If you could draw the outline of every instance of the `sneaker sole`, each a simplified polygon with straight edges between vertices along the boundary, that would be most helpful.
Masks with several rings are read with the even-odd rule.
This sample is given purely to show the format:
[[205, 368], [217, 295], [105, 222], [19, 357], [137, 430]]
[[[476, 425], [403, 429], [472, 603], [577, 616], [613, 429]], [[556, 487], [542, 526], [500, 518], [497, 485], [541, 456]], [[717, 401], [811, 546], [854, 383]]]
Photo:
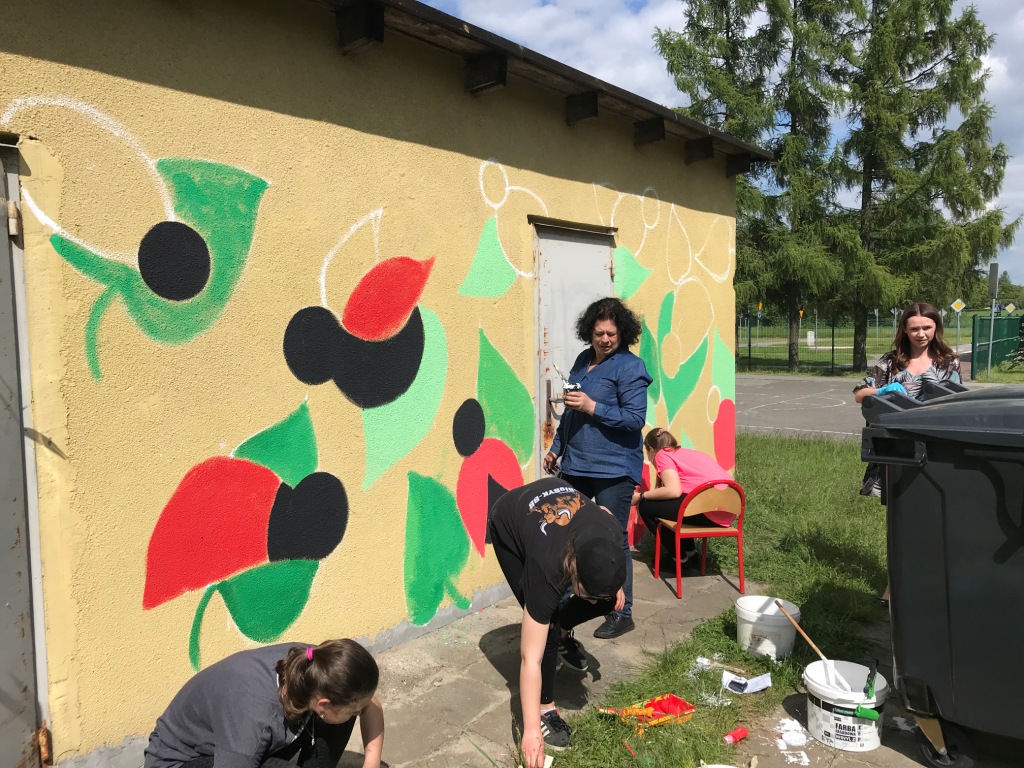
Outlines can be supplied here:
[[558, 661], [560, 666], [563, 666], [576, 672], [582, 673], [589, 670], [589, 665], [588, 662], [585, 666], [581, 667], [576, 666], [567, 661], [559, 654]]

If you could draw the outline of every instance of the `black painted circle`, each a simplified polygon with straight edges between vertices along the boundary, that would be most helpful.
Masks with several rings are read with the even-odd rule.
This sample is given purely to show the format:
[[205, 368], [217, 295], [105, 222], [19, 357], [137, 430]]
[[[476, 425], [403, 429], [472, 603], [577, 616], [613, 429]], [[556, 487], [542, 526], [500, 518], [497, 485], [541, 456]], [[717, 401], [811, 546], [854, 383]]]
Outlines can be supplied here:
[[332, 379], [336, 369], [341, 364], [340, 345], [341, 327], [333, 313], [325, 307], [311, 306], [299, 310], [291, 319], [284, 334], [283, 351], [288, 367], [297, 378], [304, 383], [314, 385], [322, 384]]
[[208, 247], [202, 236], [188, 225], [173, 221], [164, 221], [153, 226], [142, 239], [138, 252], [138, 264], [141, 277], [149, 288], [160, 297], [173, 301], [184, 301], [195, 297], [206, 287], [211, 271], [211, 259]]
[[339, 325], [338, 342], [332, 351], [335, 355], [334, 380], [337, 387], [354, 403], [362, 409], [378, 407], [393, 401], [406, 392], [418, 375], [424, 351], [425, 335], [421, 312], [417, 306], [413, 311], [405, 326], [395, 335], [382, 341], [368, 341], [357, 338]]
[[268, 529], [268, 557], [271, 562], [294, 559], [319, 560], [330, 554], [342, 540], [347, 526], [349, 509], [346, 491], [341, 481], [330, 473], [316, 472], [307, 476], [292, 489], [285, 484], [280, 486], [271, 514]]
[[485, 420], [482, 408], [477, 399], [469, 398], [458, 409], [453, 419], [453, 437], [456, 449], [461, 456], [468, 457], [474, 453], [480, 446], [485, 436]]

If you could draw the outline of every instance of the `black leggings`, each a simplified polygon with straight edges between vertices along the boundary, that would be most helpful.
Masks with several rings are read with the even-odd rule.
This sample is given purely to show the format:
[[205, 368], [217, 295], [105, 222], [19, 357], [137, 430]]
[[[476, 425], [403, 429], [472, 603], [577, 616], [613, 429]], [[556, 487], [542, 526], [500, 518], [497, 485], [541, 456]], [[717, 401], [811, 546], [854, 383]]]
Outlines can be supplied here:
[[[315, 744], [302, 734], [290, 744], [268, 756], [260, 764], [261, 768], [335, 768], [340, 760], [354, 728], [356, 717], [336, 725], [327, 724], [315, 716]], [[215, 768], [213, 756], [203, 756], [184, 763], [181, 768]], [[298, 757], [296, 764], [290, 761], [297, 753]]]
[[[678, 520], [679, 507], [683, 496], [679, 498], [660, 500], [645, 500], [638, 505], [638, 513], [647, 528], [653, 535], [657, 529], [659, 519], [674, 521]], [[717, 524], [702, 513], [684, 518], [683, 525], [706, 526], [713, 526]], [[663, 549], [674, 556], [674, 537], [662, 536], [661, 540]], [[687, 550], [696, 549], [692, 539], [682, 541], [683, 548]]]
[[[562, 629], [569, 630], [596, 617], [606, 615], [614, 609], [614, 600], [599, 600], [593, 604], [574, 595], [567, 600], [563, 601], [551, 619], [541, 665], [541, 704], [554, 701], [554, 682], [557, 665], [557, 651]], [[501, 540], [496, 531], [491, 528], [491, 542], [500, 567], [520, 606], [525, 606], [525, 595], [522, 589], [522, 579], [524, 568], [524, 562], [521, 556]]]

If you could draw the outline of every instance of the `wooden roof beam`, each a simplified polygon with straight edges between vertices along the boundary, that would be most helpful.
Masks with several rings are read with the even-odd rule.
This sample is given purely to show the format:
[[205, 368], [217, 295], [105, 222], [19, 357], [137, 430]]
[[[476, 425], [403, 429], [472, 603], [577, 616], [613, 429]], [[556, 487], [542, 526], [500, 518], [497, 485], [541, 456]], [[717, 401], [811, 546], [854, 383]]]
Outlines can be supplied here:
[[352, 53], [375, 43], [383, 42], [385, 25], [383, 4], [372, 0], [339, 0], [335, 3], [334, 10], [339, 38], [339, 46], [344, 54]]
[[507, 58], [504, 54], [489, 51], [473, 56], [467, 57], [465, 61], [465, 90], [474, 96], [505, 86], [507, 79]]
[[566, 123], [570, 126], [587, 119], [596, 118], [598, 114], [598, 93], [594, 91], [588, 91], [567, 96], [565, 100], [566, 110]]

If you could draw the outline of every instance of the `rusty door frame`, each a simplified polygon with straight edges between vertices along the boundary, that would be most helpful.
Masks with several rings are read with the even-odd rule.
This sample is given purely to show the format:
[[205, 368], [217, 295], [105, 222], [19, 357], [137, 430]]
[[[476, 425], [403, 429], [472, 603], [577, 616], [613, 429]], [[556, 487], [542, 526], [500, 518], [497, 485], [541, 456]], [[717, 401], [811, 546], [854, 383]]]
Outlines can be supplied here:
[[[16, 599], [24, 599], [27, 615], [23, 631], [27, 644], [14, 652], [30, 656], [23, 663], [4, 669], [4, 679], [9, 680], [8, 669], [20, 676], [26, 701], [24, 710], [13, 718], [24, 723], [22, 743], [0, 743], [0, 751], [10, 755], [21, 753], [19, 767], [32, 768], [39, 765], [39, 749], [35, 741], [36, 731], [47, 715], [45, 700], [45, 654], [42, 649], [44, 626], [41, 608], [42, 598], [35, 456], [27, 437], [31, 433], [25, 301], [25, 283], [20, 206], [18, 153], [13, 147], [0, 143], [0, 162], [4, 184], [0, 184], [0, 196], [5, 198], [0, 217], [4, 222], [3, 241], [6, 245], [0, 249], [0, 313], [8, 315], [7, 331], [0, 327], [6, 338], [0, 338], [0, 376], [5, 383], [0, 394], [7, 405], [8, 414], [14, 419], [13, 439], [0, 446], [0, 457], [7, 456], [0, 464], [15, 471], [5, 479], [7, 488], [21, 497], [15, 500], [15, 540], [4, 557], [16, 557], [13, 567], [25, 569], [25, 590]], [[14, 219], [13, 230], [8, 229], [11, 213]], [[12, 607], [6, 601], [0, 608], [8, 610]]]

